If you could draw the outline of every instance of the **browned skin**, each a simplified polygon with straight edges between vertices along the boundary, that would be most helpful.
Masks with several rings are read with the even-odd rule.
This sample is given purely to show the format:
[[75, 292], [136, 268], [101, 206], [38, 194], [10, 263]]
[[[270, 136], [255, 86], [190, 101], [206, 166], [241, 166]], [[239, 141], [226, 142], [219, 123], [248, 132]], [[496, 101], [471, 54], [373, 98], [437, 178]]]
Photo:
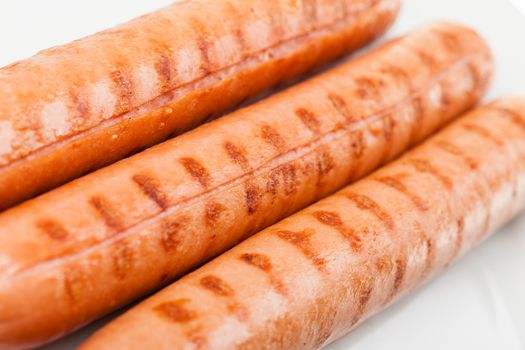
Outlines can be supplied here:
[[[231, 247], [252, 234], [361, 177], [428, 135], [477, 102], [484, 92], [492, 72], [492, 61], [487, 47], [475, 33], [461, 26], [443, 23], [432, 25], [256, 104], [108, 167], [0, 214], [0, 345], [37, 344], [66, 333], [159, 287]], [[307, 254], [320, 270], [326, 269], [326, 259], [313, 253], [310, 231], [290, 229], [278, 234]], [[368, 215], [379, 217], [392, 230], [396, 219], [382, 210], [373, 199], [357, 193], [351, 198]], [[342, 225], [347, 245], [359, 250], [361, 233]], [[442, 32], [454, 34], [461, 45], [460, 50], [448, 51], [442, 43]], [[431, 67], [419, 59], [422, 51], [439, 53]], [[366, 87], [375, 86], [375, 93], [360, 98], [363, 77], [368, 79]], [[276, 292], [286, 294], [288, 289], [270, 278]], [[479, 72], [480, 79], [473, 79], [471, 65]], [[413, 79], [407, 82], [397, 70], [402, 70]], [[448, 95], [447, 105], [438, 97]], [[384, 74], [385, 66], [396, 75]], [[398, 61], [399, 69], [390, 69]]]
[[[313, 69], [329, 62], [364, 45], [384, 32], [392, 23], [398, 12], [400, 0], [363, 1], [352, 0], [293, 1], [287, 0], [185, 0], [120, 26], [68, 44], [44, 51], [33, 57], [0, 69], [0, 210], [6, 208], [117, 160], [196, 126], [277, 85], [288, 82]], [[311, 16], [321, 12], [323, 16]]]
[[[261, 232], [138, 305], [99, 331], [79, 349], [85, 350], [134, 349], [317, 349], [348, 333], [359, 324], [445, 268], [525, 208], [525, 129], [519, 126], [525, 124], [525, 98], [500, 100], [473, 111], [403, 157], [364, 179]], [[206, 293], [199, 282], [204, 278], [220, 281], [220, 290], [228, 293]], [[231, 315], [226, 306], [233, 301], [245, 309], [247, 318], [242, 320]], [[356, 232], [360, 237], [360, 249], [349, 248], [347, 232]], [[199, 344], [187, 335], [190, 329], [199, 329]], [[472, 125], [489, 133], [468, 132], [464, 129]], [[478, 196], [479, 188], [487, 188], [493, 184], [483, 197]], [[276, 292], [276, 283], [290, 293], [284, 294]], [[413, 166], [422, 162], [432, 164], [433, 168]], [[501, 148], [494, 147], [494, 139], [501, 140]], [[322, 259], [323, 269], [319, 268], [318, 259]], [[429, 169], [440, 169], [439, 175]]]

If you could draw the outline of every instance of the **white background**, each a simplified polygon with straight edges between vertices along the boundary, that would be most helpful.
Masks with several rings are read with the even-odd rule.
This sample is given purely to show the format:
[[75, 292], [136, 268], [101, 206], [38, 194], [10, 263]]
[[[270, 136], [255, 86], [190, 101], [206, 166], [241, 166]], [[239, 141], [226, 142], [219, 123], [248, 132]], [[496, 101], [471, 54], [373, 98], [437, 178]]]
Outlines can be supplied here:
[[[329, 347], [333, 350], [348, 349], [469, 349], [525, 349], [525, 219], [525, 215], [512, 223], [437, 279], [366, 323], [354, 333]], [[0, 66], [31, 55], [39, 50], [90, 34], [170, 3], [172, 0], [100, 0], [82, 1], [60, 0], [1, 0], [0, 5]], [[401, 18], [388, 36], [399, 34], [433, 18], [456, 19], [474, 26], [489, 40], [495, 52], [498, 66], [497, 75], [488, 98], [511, 94], [525, 94], [525, 18], [506, 0], [405, 0]], [[70, 349], [101, 325], [104, 321], [48, 347], [48, 349]], [[519, 6], [525, 11], [525, 0], [512, 0]]]

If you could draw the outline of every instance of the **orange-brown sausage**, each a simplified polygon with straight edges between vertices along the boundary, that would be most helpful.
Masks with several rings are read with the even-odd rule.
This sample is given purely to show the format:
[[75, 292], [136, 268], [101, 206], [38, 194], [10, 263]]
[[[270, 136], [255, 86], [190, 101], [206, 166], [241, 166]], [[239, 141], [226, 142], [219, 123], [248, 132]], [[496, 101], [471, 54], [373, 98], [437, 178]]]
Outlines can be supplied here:
[[344, 335], [366, 319], [446, 267], [523, 209], [525, 205], [525, 98], [502, 100], [483, 107], [463, 118], [415, 150], [363, 180], [259, 233], [203, 267], [138, 305], [100, 331], [83, 346], [81, 350], [130, 349], [317, 349]]
[[0, 342], [4, 347], [38, 343], [68, 332], [158, 287], [232, 246], [252, 234], [369, 172], [446, 123], [454, 116], [474, 105], [486, 89], [493, 67], [488, 48], [475, 32], [458, 25], [438, 23], [390, 43], [362, 57], [189, 133], [94, 173], [0, 214]]
[[120, 26], [63, 46], [46, 50], [31, 58], [0, 69], [0, 210], [123, 157], [130, 153], [188, 129], [275, 85], [297, 77], [316, 66], [322, 65], [365, 44], [385, 31], [395, 18], [399, 7], [400, 0], [249, 0], [185, 0]]

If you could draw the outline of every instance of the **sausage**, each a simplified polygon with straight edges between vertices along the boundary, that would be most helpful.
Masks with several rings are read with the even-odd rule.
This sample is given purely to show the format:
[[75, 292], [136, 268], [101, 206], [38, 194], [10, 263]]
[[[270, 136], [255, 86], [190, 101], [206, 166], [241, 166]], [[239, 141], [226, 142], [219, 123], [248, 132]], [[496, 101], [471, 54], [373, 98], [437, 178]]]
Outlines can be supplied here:
[[263, 91], [299, 76], [314, 67], [322, 65], [362, 46], [381, 34], [390, 26], [398, 12], [400, 0], [304, 0], [300, 1], [278, 0], [185, 0], [125, 24], [66, 45], [49, 49], [33, 57], [0, 69], [0, 210], [122, 158], [129, 154], [189, 129]]
[[490, 234], [525, 208], [525, 98], [500, 100], [474, 111], [405, 156], [364, 179], [263, 231], [133, 308], [98, 332], [82, 346], [80, 350], [130, 349], [317, 349], [335, 340], [445, 268], [483, 240]]
[[5, 347], [35, 345], [66, 333], [159, 287], [233, 246], [254, 233], [363, 176], [431, 133], [477, 102], [486, 89], [493, 67], [489, 49], [481, 38], [469, 29], [455, 24], [437, 23], [393, 42], [260, 102], [101, 170], [0, 214], [0, 316], [0, 343]]

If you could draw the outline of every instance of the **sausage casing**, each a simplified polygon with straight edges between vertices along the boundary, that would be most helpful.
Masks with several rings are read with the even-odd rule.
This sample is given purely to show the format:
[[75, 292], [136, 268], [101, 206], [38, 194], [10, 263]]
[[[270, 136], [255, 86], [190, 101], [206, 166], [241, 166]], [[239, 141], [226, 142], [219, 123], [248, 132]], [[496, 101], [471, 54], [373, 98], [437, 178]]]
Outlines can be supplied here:
[[65, 333], [159, 287], [231, 247], [248, 236], [344, 186], [394, 157], [476, 103], [485, 91], [493, 69], [489, 50], [483, 40], [469, 29], [455, 24], [437, 23], [389, 43], [365, 55], [251, 106], [101, 170], [0, 214], [0, 316], [0, 344], [37, 343]]
[[525, 98], [500, 100], [480, 108], [464, 117], [422, 145], [368, 177], [268, 228], [143, 302], [95, 334], [81, 349], [234, 349], [317, 349], [337, 339], [353, 329], [360, 323], [448, 266], [525, 208]]
[[367, 1], [355, 0], [290, 1], [286, 0], [200, 0], [196, 1], [182, 1], [117, 27], [62, 46], [49, 49], [33, 57], [0, 69], [0, 200], [0, 209], [5, 208], [160, 141], [193, 127], [278, 84], [285, 82], [362, 46], [385, 31], [397, 16], [400, 0]]

